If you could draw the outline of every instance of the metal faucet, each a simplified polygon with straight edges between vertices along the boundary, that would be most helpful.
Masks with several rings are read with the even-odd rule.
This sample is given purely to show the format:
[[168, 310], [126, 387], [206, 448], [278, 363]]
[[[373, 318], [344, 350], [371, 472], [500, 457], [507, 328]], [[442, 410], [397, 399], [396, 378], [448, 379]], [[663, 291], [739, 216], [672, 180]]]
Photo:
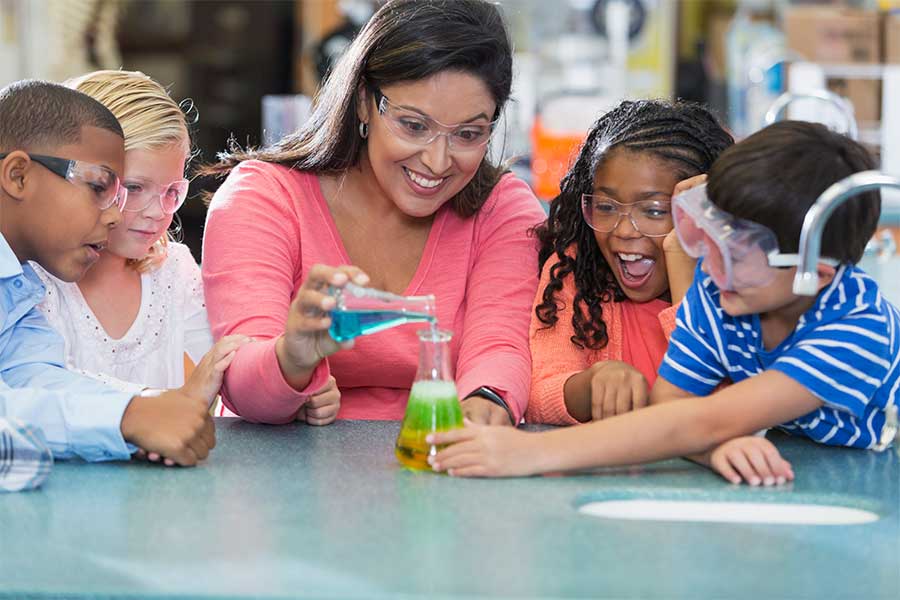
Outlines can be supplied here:
[[793, 292], [798, 295], [815, 296], [818, 292], [819, 279], [817, 272], [817, 266], [820, 260], [821, 238], [828, 219], [836, 208], [851, 198], [865, 192], [886, 187], [900, 189], [900, 179], [874, 170], [869, 170], [853, 174], [833, 184], [825, 190], [807, 212], [802, 226], [799, 245], [800, 263], [793, 284]]
[[845, 98], [831, 91], [822, 89], [802, 92], [786, 92], [781, 95], [771, 104], [764, 117], [764, 126], [770, 125], [779, 120], [781, 114], [787, 106], [797, 100], [805, 99], [816, 100], [830, 104], [837, 108], [845, 120], [845, 130], [840, 132], [855, 140], [858, 140], [858, 126], [853, 111], [852, 104]]

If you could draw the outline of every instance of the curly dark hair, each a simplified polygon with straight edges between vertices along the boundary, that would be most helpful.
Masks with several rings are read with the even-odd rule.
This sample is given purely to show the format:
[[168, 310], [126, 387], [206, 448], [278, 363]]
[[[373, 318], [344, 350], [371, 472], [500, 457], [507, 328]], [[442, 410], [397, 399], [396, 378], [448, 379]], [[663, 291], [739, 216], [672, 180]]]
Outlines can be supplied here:
[[[548, 220], [534, 230], [539, 242], [539, 271], [555, 253], [557, 262], [551, 267], [550, 281], [542, 293], [542, 302], [535, 308], [538, 319], [548, 327], [554, 326], [558, 319], [557, 313], [561, 308], [556, 295], [562, 290], [564, 278], [574, 274], [576, 290], [574, 301], [572, 322], [575, 333], [570, 340], [580, 348], [601, 349], [609, 342], [601, 304], [612, 300], [618, 302], [626, 298], [598, 247], [592, 231], [582, 218], [581, 195], [593, 193], [594, 176], [600, 164], [616, 150], [623, 149], [633, 152], [649, 152], [670, 164], [681, 180], [707, 172], [719, 154], [734, 143], [732, 136], [726, 132], [713, 114], [702, 105], [683, 101], [640, 100], [623, 102], [595, 122], [581, 148], [575, 163], [561, 181], [561, 193], [551, 202]], [[566, 250], [574, 244], [578, 260], [566, 254]]]

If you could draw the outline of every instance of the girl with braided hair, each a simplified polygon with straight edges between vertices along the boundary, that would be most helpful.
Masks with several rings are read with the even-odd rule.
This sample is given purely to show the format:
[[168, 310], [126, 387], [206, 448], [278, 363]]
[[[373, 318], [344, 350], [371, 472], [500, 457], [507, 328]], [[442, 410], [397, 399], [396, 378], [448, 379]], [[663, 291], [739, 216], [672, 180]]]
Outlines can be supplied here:
[[624, 102], [600, 118], [591, 129], [572, 168], [561, 182], [561, 193], [552, 201], [548, 220], [537, 229], [541, 277], [531, 321], [532, 382], [526, 421], [562, 425], [597, 420], [646, 406], [656, 372], [667, 346], [667, 333], [673, 329], [677, 305], [692, 281], [695, 262], [683, 253], [674, 234], [669, 201], [679, 185], [691, 185], [707, 171], [718, 155], [734, 141], [707, 109], [695, 103], [643, 100]]

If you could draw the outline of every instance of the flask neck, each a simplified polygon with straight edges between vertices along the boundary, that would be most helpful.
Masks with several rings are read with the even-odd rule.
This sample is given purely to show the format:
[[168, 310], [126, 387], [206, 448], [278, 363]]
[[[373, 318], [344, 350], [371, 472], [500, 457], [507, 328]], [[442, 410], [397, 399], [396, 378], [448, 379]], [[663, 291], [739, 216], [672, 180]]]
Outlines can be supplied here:
[[433, 295], [419, 296], [401, 296], [380, 290], [358, 286], [352, 283], [346, 285], [342, 288], [333, 288], [331, 294], [336, 298], [337, 310], [362, 310], [387, 311], [417, 316], [422, 320], [429, 320], [434, 318], [435, 312], [435, 299]]
[[415, 381], [454, 381], [451, 363], [450, 333], [430, 328], [419, 332], [419, 363]]

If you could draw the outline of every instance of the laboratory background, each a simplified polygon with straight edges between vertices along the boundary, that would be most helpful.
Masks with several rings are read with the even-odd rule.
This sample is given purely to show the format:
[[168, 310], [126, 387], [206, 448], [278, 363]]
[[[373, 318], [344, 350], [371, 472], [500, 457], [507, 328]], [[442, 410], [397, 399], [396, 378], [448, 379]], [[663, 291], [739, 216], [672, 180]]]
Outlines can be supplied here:
[[[879, 158], [884, 172], [900, 175], [900, 2], [889, 0], [501, 0], [500, 4], [511, 30], [515, 48], [513, 98], [491, 143], [491, 153], [510, 162], [512, 170], [529, 182], [540, 199], [552, 199], [590, 124], [624, 98], [679, 98], [708, 103], [739, 140], [775, 120], [786, 118], [820, 121], [859, 139]], [[194, 122], [195, 165], [211, 161], [230, 144], [251, 147], [269, 144], [298, 127], [307, 116], [322, 78], [380, 3], [367, 0], [0, 0], [0, 84], [31, 77], [60, 81], [95, 69], [116, 68], [142, 71], [167, 86], [173, 97], [184, 100]], [[877, 276], [895, 252], [900, 233], [900, 196], [884, 190], [883, 226], [870, 246], [865, 266]], [[179, 212], [182, 238], [199, 259], [205, 208], [201, 193], [215, 189], [215, 182], [194, 177], [188, 202]], [[898, 299], [897, 290], [887, 289], [887, 296]]]

